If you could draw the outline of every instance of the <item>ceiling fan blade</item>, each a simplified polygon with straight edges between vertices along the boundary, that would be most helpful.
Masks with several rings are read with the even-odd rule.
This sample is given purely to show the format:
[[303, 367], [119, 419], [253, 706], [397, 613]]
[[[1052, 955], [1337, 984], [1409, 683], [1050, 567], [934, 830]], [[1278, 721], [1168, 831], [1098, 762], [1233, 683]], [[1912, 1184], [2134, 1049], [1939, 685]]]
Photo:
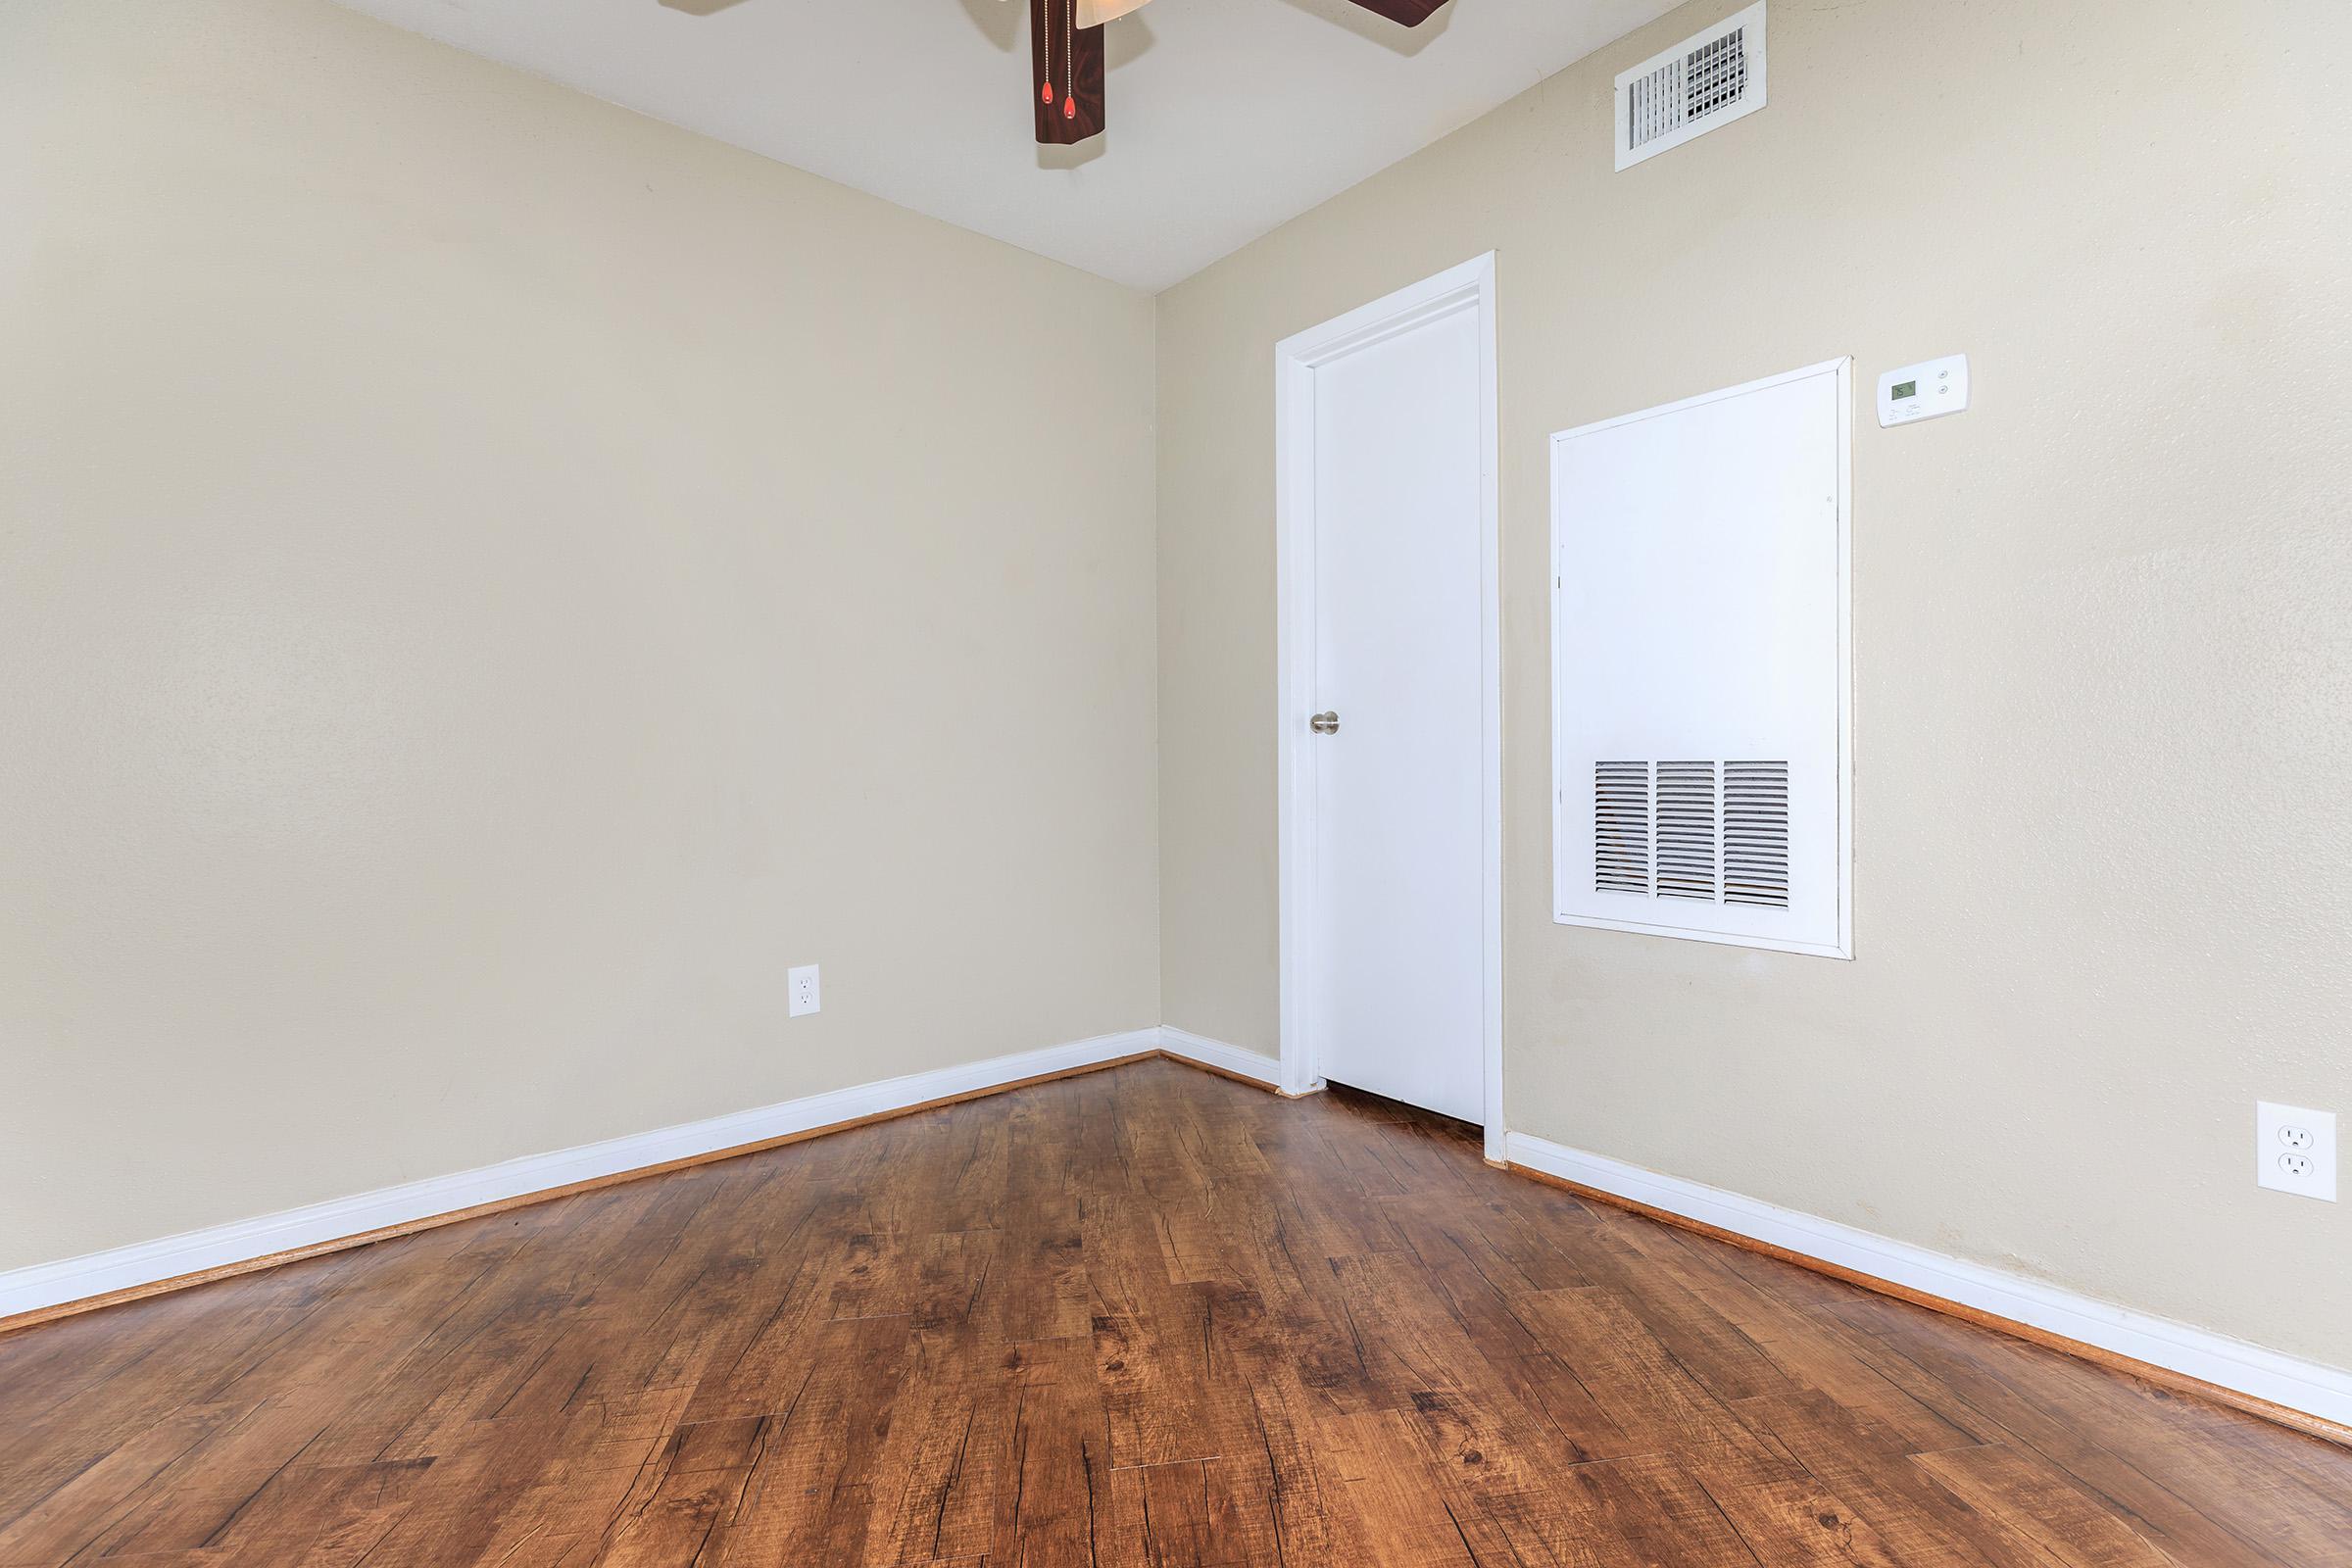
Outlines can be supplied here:
[[1407, 27], [1418, 26], [1446, 5], [1447, 0], [1351, 0], [1354, 4]]

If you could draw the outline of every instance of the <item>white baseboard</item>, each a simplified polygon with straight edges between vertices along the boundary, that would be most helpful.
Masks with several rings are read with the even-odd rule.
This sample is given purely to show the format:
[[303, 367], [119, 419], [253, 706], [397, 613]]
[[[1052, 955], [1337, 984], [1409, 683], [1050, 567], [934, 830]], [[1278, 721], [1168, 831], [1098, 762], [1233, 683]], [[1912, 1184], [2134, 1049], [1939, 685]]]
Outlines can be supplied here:
[[[870, 1084], [375, 1191], [141, 1244], [0, 1273], [0, 1319], [668, 1162], [768, 1141], [1030, 1078], [1156, 1051], [1275, 1087], [1281, 1079], [1276, 1058], [1171, 1027], [1126, 1032]], [[1507, 1157], [1514, 1163], [2338, 1424], [2352, 1426], [2352, 1374], [1752, 1199], [1513, 1132], [1506, 1138]]]
[[1518, 1132], [1507, 1135], [1509, 1161], [1748, 1238], [2331, 1422], [2352, 1427], [2352, 1372], [2299, 1359], [2169, 1319], [2161, 1318], [1740, 1195], [1658, 1173]]
[[392, 1187], [154, 1241], [0, 1273], [0, 1319], [215, 1269], [616, 1174], [785, 1137], [934, 1101], [1160, 1049], [1159, 1032], [1146, 1028], [835, 1091], [799, 1100]]
[[1281, 1067], [1277, 1058], [1163, 1024], [1158, 1030], [1159, 1048], [1171, 1055], [1198, 1064], [1220, 1069], [1270, 1087], [1279, 1088]]

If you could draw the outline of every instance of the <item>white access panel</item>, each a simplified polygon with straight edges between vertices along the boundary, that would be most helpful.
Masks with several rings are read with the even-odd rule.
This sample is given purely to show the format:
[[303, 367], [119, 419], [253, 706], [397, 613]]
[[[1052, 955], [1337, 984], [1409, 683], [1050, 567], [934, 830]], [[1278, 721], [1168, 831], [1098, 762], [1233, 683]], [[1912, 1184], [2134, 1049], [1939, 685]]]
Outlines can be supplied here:
[[1835, 956], [1851, 956], [1848, 509], [1852, 410], [1849, 361], [1841, 360], [1553, 436], [1555, 911], [1557, 921]]

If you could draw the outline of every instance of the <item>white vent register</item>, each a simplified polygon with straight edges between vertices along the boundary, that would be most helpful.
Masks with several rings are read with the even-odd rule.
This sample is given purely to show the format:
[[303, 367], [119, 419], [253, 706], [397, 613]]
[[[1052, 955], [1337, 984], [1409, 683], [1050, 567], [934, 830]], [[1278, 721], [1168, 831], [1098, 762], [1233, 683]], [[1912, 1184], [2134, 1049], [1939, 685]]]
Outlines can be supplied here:
[[1765, 4], [1758, 3], [1615, 77], [1616, 168], [1621, 171], [1766, 106]]
[[1553, 436], [1555, 837], [1555, 914], [1559, 922], [1850, 957], [1847, 500], [1852, 416], [1850, 362], [1838, 361]]

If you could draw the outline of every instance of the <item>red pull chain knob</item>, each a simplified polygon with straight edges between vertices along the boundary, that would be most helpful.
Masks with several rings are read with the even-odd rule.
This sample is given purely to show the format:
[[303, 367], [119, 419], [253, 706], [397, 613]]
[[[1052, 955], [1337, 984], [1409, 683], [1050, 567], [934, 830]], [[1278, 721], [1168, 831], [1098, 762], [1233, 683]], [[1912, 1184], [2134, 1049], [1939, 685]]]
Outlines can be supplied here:
[[1041, 102], [1050, 106], [1054, 98], [1053, 88], [1050, 81], [1041, 86]]
[[1075, 96], [1065, 99], [1063, 107], [1064, 120], [1074, 120], [1076, 115]]

